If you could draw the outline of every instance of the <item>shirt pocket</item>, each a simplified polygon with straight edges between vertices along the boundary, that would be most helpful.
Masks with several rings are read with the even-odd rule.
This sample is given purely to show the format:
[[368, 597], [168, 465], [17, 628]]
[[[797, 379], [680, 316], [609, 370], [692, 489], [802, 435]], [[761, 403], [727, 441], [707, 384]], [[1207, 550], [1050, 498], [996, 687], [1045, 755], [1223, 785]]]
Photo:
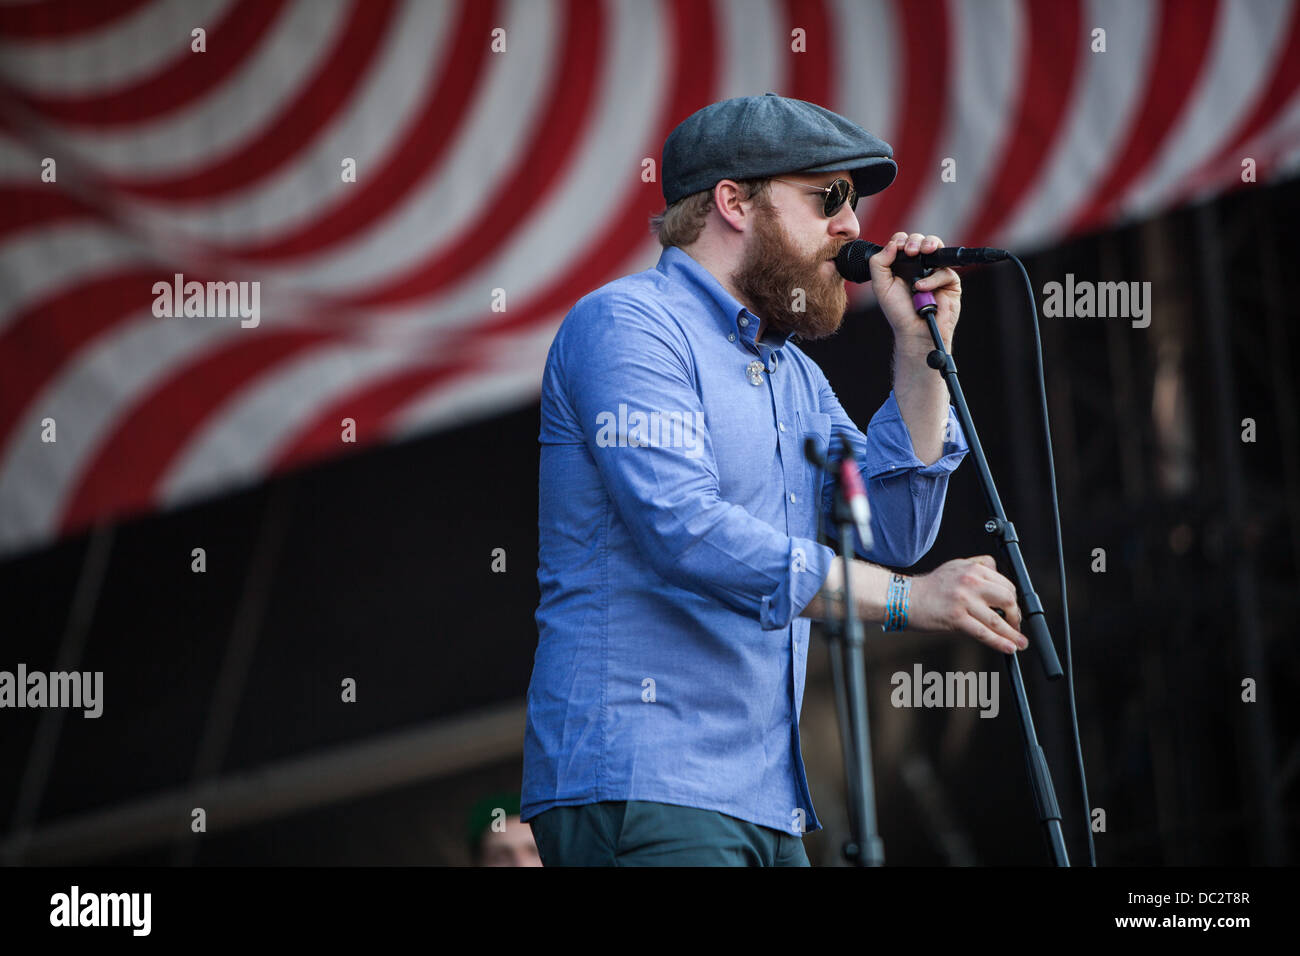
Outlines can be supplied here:
[[[829, 414], [802, 410], [797, 412], [797, 420], [799, 425], [800, 441], [800, 452], [803, 453], [803, 445], [810, 436], [816, 440], [818, 452], [822, 457], [826, 456], [828, 448], [831, 428], [831, 419]], [[814, 467], [809, 461], [810, 467]]]
[[824, 459], [827, 455], [831, 433], [831, 418], [829, 414], [810, 411], [797, 411], [797, 418], [799, 433], [798, 453], [804, 462], [804, 485], [802, 492], [803, 500], [809, 502], [813, 510], [813, 521], [815, 526], [817, 505], [820, 501], [821, 481], [824, 474], [823, 470], [809, 460], [805, 452], [805, 444], [809, 438], [813, 439], [819, 456]]

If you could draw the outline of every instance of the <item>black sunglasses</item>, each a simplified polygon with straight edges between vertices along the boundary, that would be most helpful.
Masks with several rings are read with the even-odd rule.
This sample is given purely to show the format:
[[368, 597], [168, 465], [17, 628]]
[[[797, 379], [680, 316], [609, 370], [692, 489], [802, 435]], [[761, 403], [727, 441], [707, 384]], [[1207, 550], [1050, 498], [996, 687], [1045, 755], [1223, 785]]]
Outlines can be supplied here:
[[851, 209], [856, 209], [858, 197], [855, 187], [849, 180], [841, 179], [836, 179], [828, 186], [817, 186], [780, 179], [774, 179], [777, 181], [825, 193], [823, 212], [827, 218], [833, 218], [847, 201]]

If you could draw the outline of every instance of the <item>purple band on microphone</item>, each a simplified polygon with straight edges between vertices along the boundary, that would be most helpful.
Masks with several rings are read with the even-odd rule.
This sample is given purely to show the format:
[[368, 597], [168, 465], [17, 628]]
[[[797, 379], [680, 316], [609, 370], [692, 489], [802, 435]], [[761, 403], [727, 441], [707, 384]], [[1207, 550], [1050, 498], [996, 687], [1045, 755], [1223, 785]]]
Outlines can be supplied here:
[[927, 306], [938, 306], [932, 293], [928, 292], [913, 292], [913, 298], [914, 308], [918, 311]]

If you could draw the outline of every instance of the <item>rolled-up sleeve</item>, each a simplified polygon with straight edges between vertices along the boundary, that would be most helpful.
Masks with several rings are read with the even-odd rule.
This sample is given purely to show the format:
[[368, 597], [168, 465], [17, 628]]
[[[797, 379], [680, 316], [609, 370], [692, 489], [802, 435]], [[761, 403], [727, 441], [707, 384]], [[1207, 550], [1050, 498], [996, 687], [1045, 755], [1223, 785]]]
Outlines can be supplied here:
[[[710, 597], [759, 621], [763, 629], [785, 628], [816, 595], [831, 565], [833, 551], [812, 539], [782, 533], [741, 506], [721, 498], [718, 468], [687, 345], [679, 329], [641, 311], [636, 301], [607, 297], [584, 300], [570, 317], [571, 326], [558, 355], [567, 398], [616, 511], [639, 550], [656, 573], [674, 585]], [[659, 422], [659, 441], [653, 439], [653, 422]]]
[[[847, 439], [866, 486], [871, 513], [873, 548], [864, 551], [859, 540], [854, 548], [860, 557], [888, 567], [906, 568], [920, 560], [932, 547], [940, 526], [949, 478], [969, 449], [953, 409], [950, 405], [942, 455], [930, 465], [924, 465], [916, 455], [893, 390], [872, 418], [864, 435], [849, 418], [828, 383], [823, 382], [820, 400], [822, 411], [829, 414], [832, 422], [831, 459], [838, 460], [841, 437]], [[834, 487], [829, 473], [823, 488], [823, 508], [827, 527], [832, 529]]]

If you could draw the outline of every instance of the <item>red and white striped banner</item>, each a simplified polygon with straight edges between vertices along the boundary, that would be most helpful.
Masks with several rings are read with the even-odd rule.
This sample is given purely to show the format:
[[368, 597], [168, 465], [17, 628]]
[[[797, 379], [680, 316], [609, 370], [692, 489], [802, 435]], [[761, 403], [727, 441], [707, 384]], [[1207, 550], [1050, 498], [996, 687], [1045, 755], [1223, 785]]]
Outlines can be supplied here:
[[[710, 101], [769, 90], [819, 103], [852, 118], [894, 145], [901, 172], [893, 187], [858, 206], [864, 238], [904, 228], [937, 233], [950, 242], [1026, 249], [1242, 184], [1243, 161], [1252, 159], [1260, 183], [1300, 166], [1300, 6], [1292, 0], [661, 0], [54, 0], [0, 3], [0, 552], [15, 552], [101, 520], [193, 500], [317, 459], [502, 410], [536, 398], [546, 350], [561, 317], [586, 291], [657, 260], [646, 220], [662, 206], [659, 184], [642, 176], [676, 122]], [[247, 283], [258, 292], [258, 319], [159, 313], [158, 283], [171, 287], [183, 283]], [[354, 420], [356, 444], [345, 442], [343, 419]]]

